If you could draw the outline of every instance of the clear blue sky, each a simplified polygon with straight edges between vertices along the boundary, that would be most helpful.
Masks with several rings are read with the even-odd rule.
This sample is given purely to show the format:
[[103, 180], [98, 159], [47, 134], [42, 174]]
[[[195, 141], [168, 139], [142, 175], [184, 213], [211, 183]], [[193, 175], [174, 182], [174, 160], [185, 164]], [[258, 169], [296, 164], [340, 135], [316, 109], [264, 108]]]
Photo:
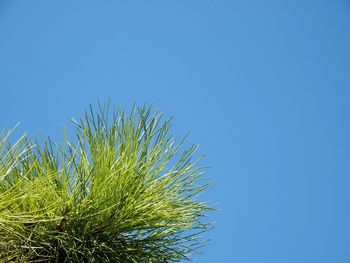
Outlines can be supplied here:
[[204, 254], [194, 258], [194, 262], [273, 263], [350, 263], [350, 11], [350, 1], [344, 0], [267, 0], [263, 1], [243, 0], [110, 1], [64, 0], [56, 1], [38, 0], [32, 1], [0, 0], [0, 127], [21, 122], [18, 132], [27, 131], [36, 137], [39, 130], [43, 135], [58, 138], [68, 119], [81, 113], [89, 103], [110, 98], [113, 104], [128, 107], [135, 103], [153, 102], [169, 115], [175, 116], [173, 133], [181, 135], [190, 130], [190, 139], [201, 144], [201, 152], [208, 154], [205, 163], [213, 166], [207, 173], [215, 181], [206, 198], [219, 203], [220, 212], [212, 214], [217, 226], [208, 236], [212, 239]]

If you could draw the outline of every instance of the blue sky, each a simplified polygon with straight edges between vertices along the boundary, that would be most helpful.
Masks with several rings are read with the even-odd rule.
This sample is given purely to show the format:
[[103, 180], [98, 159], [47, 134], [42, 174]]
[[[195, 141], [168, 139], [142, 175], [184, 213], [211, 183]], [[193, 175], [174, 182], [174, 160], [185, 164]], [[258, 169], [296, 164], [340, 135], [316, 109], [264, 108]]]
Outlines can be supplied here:
[[217, 228], [206, 235], [212, 239], [201, 255], [194, 257], [194, 262], [281, 263], [350, 263], [350, 71], [350, 0], [301, 0], [285, 1], [277, 0], [183, 1], [90, 1], [84, 0], [36, 1], [0, 0], [0, 127], [12, 126], [21, 121], [18, 133], [26, 131], [36, 137], [39, 130], [43, 135], [59, 139], [62, 130], [70, 117], [79, 115], [90, 103], [109, 98], [114, 105], [129, 107], [135, 102], [140, 104], [153, 102], [167, 114], [175, 116], [173, 133], [181, 135], [190, 130], [190, 139], [201, 144], [201, 152], [206, 154], [205, 164], [213, 166], [207, 173], [215, 182], [205, 197], [219, 204], [221, 211], [211, 214]]

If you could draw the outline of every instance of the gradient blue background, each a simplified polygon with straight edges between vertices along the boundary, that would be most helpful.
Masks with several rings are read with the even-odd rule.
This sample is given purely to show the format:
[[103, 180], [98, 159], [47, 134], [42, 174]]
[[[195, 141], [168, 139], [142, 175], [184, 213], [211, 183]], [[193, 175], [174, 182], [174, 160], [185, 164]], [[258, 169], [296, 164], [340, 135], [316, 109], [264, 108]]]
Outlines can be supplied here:
[[204, 0], [134, 1], [40, 0], [28, 1], [0, 0], [0, 127], [22, 123], [17, 132], [28, 131], [30, 135], [37, 136], [39, 130], [43, 135], [58, 138], [68, 119], [81, 113], [90, 103], [111, 98], [112, 104], [129, 107], [135, 102], [140, 104], [153, 102], [167, 114], [175, 116], [173, 133], [181, 135], [191, 129], [190, 140], [201, 143], [201, 152], [208, 154], [205, 163], [212, 166], [207, 175], [215, 180], [212, 188], [205, 197], [219, 204], [220, 211], [211, 215], [216, 222], [216, 229], [206, 235], [212, 239], [202, 255], [194, 257], [194, 262], [281, 263], [350, 263], [350, 1], [342, 0], [273, 0], [257, 1], [249, 0], [213, 1]]

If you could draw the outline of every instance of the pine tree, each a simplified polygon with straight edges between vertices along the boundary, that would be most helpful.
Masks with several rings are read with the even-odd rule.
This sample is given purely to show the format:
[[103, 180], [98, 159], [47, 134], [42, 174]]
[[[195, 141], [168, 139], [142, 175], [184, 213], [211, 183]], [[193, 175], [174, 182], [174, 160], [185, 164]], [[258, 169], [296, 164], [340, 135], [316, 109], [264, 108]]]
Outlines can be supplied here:
[[209, 184], [203, 176], [203, 168], [198, 166], [201, 157], [196, 159], [197, 144], [190, 146], [184, 150], [185, 138], [179, 141], [170, 134], [171, 119], [165, 119], [163, 114], [148, 107], [133, 107], [129, 114], [122, 110], [111, 111], [106, 103], [96, 113], [92, 107], [78, 119], [73, 119], [75, 136], [69, 139], [66, 132], [63, 144], [54, 143], [50, 140], [36, 142], [24, 135], [11, 145], [8, 143], [11, 131], [3, 132], [0, 138], [0, 262], [116, 262], [120, 263], [137, 262], [175, 262], [186, 260], [206, 242], [200, 235], [212, 226], [204, 219], [211, 209], [207, 202], [199, 201], [198, 197]]

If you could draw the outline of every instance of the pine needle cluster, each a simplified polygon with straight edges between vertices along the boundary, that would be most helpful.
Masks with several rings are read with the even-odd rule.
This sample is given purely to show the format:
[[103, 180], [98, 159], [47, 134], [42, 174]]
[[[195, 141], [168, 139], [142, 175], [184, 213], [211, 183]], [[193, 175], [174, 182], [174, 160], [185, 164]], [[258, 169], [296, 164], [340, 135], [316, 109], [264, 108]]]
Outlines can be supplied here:
[[66, 262], [73, 263], [82, 262], [91, 263], [95, 262], [142, 263], [176, 262], [190, 259], [191, 254], [203, 245], [202, 232], [208, 230], [210, 225], [205, 219], [207, 212], [211, 209], [206, 202], [199, 201], [198, 196], [209, 185], [203, 178], [203, 169], [197, 165], [200, 158], [194, 159], [197, 148], [195, 144], [183, 151], [184, 140], [179, 141], [170, 134], [171, 119], [165, 119], [162, 114], [147, 107], [134, 107], [128, 114], [121, 110], [111, 112], [107, 103], [96, 112], [91, 108], [78, 119], [73, 119], [75, 135], [71, 140], [66, 134], [62, 145], [48, 140], [38, 143], [24, 135], [11, 145], [8, 141], [11, 131], [0, 133], [0, 262]]

